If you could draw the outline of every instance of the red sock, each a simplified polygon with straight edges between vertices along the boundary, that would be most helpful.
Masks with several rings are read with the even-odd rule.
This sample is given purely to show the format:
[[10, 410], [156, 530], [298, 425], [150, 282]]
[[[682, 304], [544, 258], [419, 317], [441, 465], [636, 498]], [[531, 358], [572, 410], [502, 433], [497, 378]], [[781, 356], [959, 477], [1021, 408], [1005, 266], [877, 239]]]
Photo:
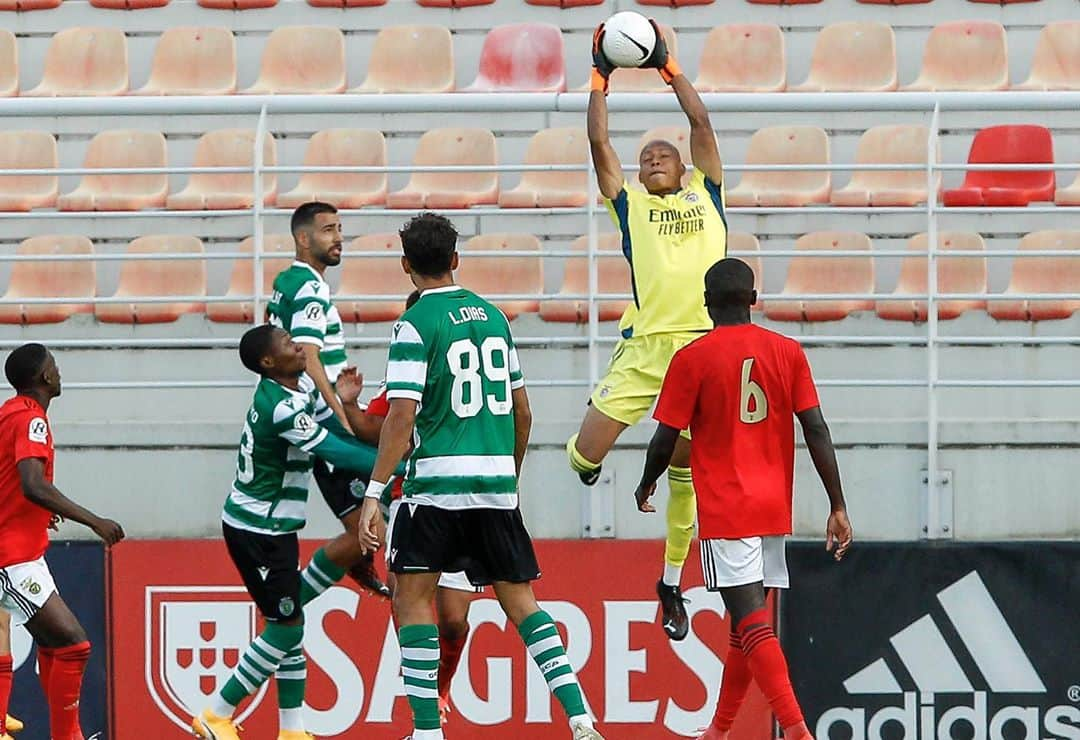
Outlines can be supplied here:
[[769, 622], [767, 610], [763, 608], [745, 617], [737, 627], [750, 672], [765, 696], [781, 727], [785, 729], [802, 724], [804, 719], [790, 682], [787, 664], [780, 645]]
[[4, 655], [0, 657], [0, 735], [6, 733], [6, 718], [9, 706], [10, 697], [13, 681], [13, 660], [11, 655]]
[[726, 655], [718, 704], [712, 723], [716, 729], [725, 732], [730, 730], [748, 690], [752, 677], [738, 632], [733, 629], [731, 633], [729, 649]]
[[39, 680], [44, 690], [48, 688], [49, 682], [53, 664], [53, 659], [54, 649], [38, 646], [38, 666]]
[[51, 658], [49, 668], [42, 674], [43, 678], [47, 677], [48, 683], [43, 684], [49, 707], [51, 736], [54, 740], [81, 740], [82, 736], [79, 721], [79, 703], [82, 679], [90, 654], [90, 642], [83, 642], [73, 645], [51, 650]]
[[457, 669], [467, 639], [468, 631], [456, 638], [439, 637], [440, 655], [438, 674], [438, 695], [443, 698], [448, 697], [449, 690], [451, 681]]

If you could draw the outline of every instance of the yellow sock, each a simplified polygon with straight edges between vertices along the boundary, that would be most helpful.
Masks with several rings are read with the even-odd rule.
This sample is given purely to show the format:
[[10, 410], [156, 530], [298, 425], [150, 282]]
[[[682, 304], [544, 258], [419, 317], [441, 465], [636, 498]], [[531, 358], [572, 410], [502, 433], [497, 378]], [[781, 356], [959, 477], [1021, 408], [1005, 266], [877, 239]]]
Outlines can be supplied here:
[[575, 433], [569, 440], [566, 447], [569, 463], [572, 470], [577, 473], [592, 473], [600, 468], [601, 464], [590, 461], [586, 458], [577, 450], [576, 443], [579, 435]]
[[665, 552], [665, 561], [669, 565], [680, 569], [688, 558], [693, 535], [696, 510], [696, 502], [690, 468], [668, 467], [668, 478], [670, 495], [666, 513], [667, 525], [667, 536]]

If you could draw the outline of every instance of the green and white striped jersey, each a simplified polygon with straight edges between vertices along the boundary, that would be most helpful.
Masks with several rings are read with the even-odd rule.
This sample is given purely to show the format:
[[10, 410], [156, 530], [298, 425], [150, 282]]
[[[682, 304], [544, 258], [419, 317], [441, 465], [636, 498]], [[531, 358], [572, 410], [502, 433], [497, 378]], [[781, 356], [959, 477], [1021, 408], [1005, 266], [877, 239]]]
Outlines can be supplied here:
[[517, 483], [514, 456], [515, 437], [511, 391], [525, 386], [507, 318], [494, 305], [458, 285], [424, 291], [418, 302], [405, 313], [393, 329], [386, 376], [387, 397], [419, 401], [413, 451], [407, 463], [403, 492], [408, 502], [448, 509], [487, 508], [511, 509], [517, 506]]
[[273, 284], [274, 291], [268, 306], [269, 322], [288, 331], [296, 342], [314, 344], [320, 347], [320, 358], [330, 381], [334, 383], [347, 363], [344, 336], [339, 312], [330, 299], [330, 287], [323, 277], [309, 265], [296, 261], [288, 268], [277, 275]]

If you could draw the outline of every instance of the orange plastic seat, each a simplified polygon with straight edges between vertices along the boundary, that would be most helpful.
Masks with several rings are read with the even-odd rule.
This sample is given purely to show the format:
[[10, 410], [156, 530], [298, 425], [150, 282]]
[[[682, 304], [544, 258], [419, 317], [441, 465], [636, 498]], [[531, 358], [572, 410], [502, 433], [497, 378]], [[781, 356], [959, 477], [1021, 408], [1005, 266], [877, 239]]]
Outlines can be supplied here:
[[[253, 177], [251, 173], [230, 173], [212, 174], [192, 174], [187, 185], [182, 192], [167, 197], [166, 205], [168, 209], [185, 210], [245, 209], [254, 206]], [[198, 140], [193, 167], [253, 167], [255, 131], [245, 129], [226, 129], [206, 133]], [[263, 173], [264, 204], [270, 205], [275, 202], [277, 191], [276, 175], [270, 173]], [[263, 144], [263, 160], [265, 165], [276, 165], [276, 146], [272, 136], [266, 135]]]
[[385, 5], [388, 0], [308, 0], [308, 4], [314, 7], [330, 7], [339, 8], [362, 7], [372, 7]]
[[[431, 209], [467, 208], [478, 205], [495, 205], [498, 198], [498, 178], [496, 172], [428, 172], [418, 171], [412, 175], [407, 185], [401, 190], [387, 194], [388, 208]], [[419, 140], [413, 162], [417, 166], [481, 165], [492, 166], [497, 163], [496, 139], [490, 130], [470, 128], [442, 128], [427, 131]]]
[[[387, 173], [324, 173], [302, 173], [300, 183], [292, 190], [277, 197], [277, 206], [284, 208], [294, 208], [305, 202], [316, 201], [328, 202], [340, 208], [358, 208], [370, 205], [381, 205], [385, 203], [388, 187]], [[381, 131], [365, 129], [329, 129], [315, 133], [308, 143], [304, 159], [304, 166], [359, 166], [368, 167], [385, 166], [387, 162], [386, 141]]]
[[[162, 260], [129, 260], [122, 263], [119, 282], [114, 298], [206, 296], [206, 263], [202, 259]], [[173, 322], [185, 313], [198, 313], [204, 311], [204, 303], [179, 301], [170, 303], [133, 302], [97, 304], [95, 312], [98, 321], [106, 323], [131, 323], [136, 324]], [[140, 237], [132, 241], [126, 250], [128, 255], [151, 254], [204, 254], [203, 243], [195, 236], [179, 235], [155, 235]]]
[[545, 23], [522, 23], [497, 26], [486, 34], [481, 51], [477, 79], [465, 90], [477, 92], [566, 92], [566, 75], [562, 32], [557, 26]]
[[251, 87], [243, 90], [242, 94], [329, 94], [345, 92], [346, 86], [344, 35], [338, 28], [327, 26], [286, 26], [275, 29], [268, 37], [261, 63], [259, 77]]
[[747, 1], [753, 4], [780, 5], [809, 4], [819, 3], [823, 0], [749, 0]]
[[[609, 91], [614, 92], [665, 92], [670, 89], [655, 69], [641, 69], [619, 68], [612, 73], [609, 79]], [[677, 37], [673, 28], [663, 23], [658, 23], [669, 50], [672, 55], [678, 56], [678, 48]], [[587, 84], [583, 89], [589, 89]]]
[[[754, 274], [754, 286], [760, 296], [762, 289], [764, 272], [761, 257], [756, 255], [752, 256], [741, 255], [732, 253], [751, 252], [760, 253], [760, 243], [755, 235], [745, 232], [732, 232], [727, 235], [727, 252], [730, 256], [738, 258], [750, 266]], [[763, 310], [764, 302], [760, 297], [752, 308], [753, 312]]]
[[[94, 298], [96, 288], [95, 265], [93, 261], [19, 261], [13, 263], [10, 280], [3, 300], [15, 300], [25, 298], [51, 298], [70, 297], [77, 300], [70, 304], [0, 304], [0, 324], [34, 324], [62, 322], [74, 314], [92, 312], [93, 306], [88, 302], [78, 300]], [[92, 243], [85, 236], [67, 235], [47, 235], [32, 237], [21, 242], [15, 254], [24, 256], [89, 255], [93, 253]]]
[[82, 96], [101, 96], [124, 95], [128, 90], [128, 64], [126, 39], [121, 29], [100, 27], [74, 27], [57, 32], [51, 39], [44, 62], [43, 78], [39, 85], [23, 95], [33, 97]]
[[492, 4], [496, 0], [417, 0], [418, 4], [423, 7], [450, 8], [458, 8], [475, 6]]
[[35, 131], [0, 131], [0, 211], [28, 211], [34, 208], [51, 207], [56, 204], [58, 193], [58, 177], [52, 176], [2, 175], [3, 170], [18, 169], [37, 169], [56, 168], [58, 164], [56, 139], [49, 132]]
[[[292, 263], [295, 250], [294, 238], [289, 234], [263, 234], [263, 256], [261, 263], [263, 276], [262, 291], [263, 296], [262, 307], [266, 306], [266, 297], [273, 293], [273, 282], [278, 273], [285, 269]], [[231, 303], [207, 303], [206, 314], [211, 321], [229, 323], [252, 323], [255, 319], [252, 301]], [[254, 292], [253, 258], [242, 258], [235, 261], [225, 297], [252, 296]], [[241, 242], [237, 251], [254, 254], [254, 237], [248, 237]]]
[[198, 0], [199, 5], [206, 8], [228, 10], [241, 10], [265, 8], [273, 7], [277, 4], [277, 0]]
[[366, 78], [360, 86], [349, 91], [355, 93], [436, 93], [453, 91], [455, 86], [453, 46], [449, 29], [443, 26], [423, 25], [403, 25], [383, 28], [377, 34], [373, 44]]
[[159, 7], [163, 7], [169, 3], [169, 0], [90, 0], [90, 5], [97, 8], [121, 10], [133, 10]]
[[9, 97], [18, 95], [19, 89], [19, 72], [17, 44], [14, 34], [5, 29], [0, 29], [0, 97]]
[[[59, 197], [57, 205], [61, 211], [123, 211], [164, 207], [168, 190], [168, 178], [167, 174], [99, 175], [88, 174], [84, 176], [79, 186], [70, 193]], [[98, 133], [90, 142], [84, 162], [85, 168], [163, 168], [167, 166], [166, 140], [161, 133], [154, 131], [115, 130]]]
[[157, 42], [147, 84], [133, 93], [139, 95], [226, 95], [236, 92], [237, 61], [235, 37], [229, 28], [211, 26], [203, 27], [188, 26], [165, 29]]
[[[822, 231], [804, 235], [796, 241], [795, 250], [808, 252], [806, 256], [795, 257], [791, 261], [782, 294], [793, 295], [812, 295], [874, 293], [874, 268], [869, 237], [862, 233]], [[770, 320], [810, 322], [840, 320], [855, 312], [875, 309], [873, 300], [826, 300], [772, 299], [765, 306], [764, 313]], [[866, 256], [829, 258], [814, 255], [830, 251], [866, 251]]]
[[637, 0], [638, 4], [649, 6], [662, 6], [675, 8], [679, 7], [711, 4], [715, 0]]
[[[803, 206], [818, 203], [827, 203], [830, 195], [831, 180], [829, 171], [785, 171], [779, 172], [747, 171], [737, 186], [727, 193], [726, 204], [735, 207], [774, 206]], [[830, 160], [828, 137], [823, 129], [811, 126], [776, 126], [757, 130], [751, 138], [746, 158], [746, 164], [829, 164]]]
[[694, 86], [701, 92], [780, 92], [786, 88], [786, 59], [784, 37], [780, 27], [774, 24], [729, 24], [713, 28], [706, 37], [699, 65], [699, 74]]
[[1072, 184], [1066, 187], [1056, 189], [1054, 198], [1054, 202], [1059, 205], [1073, 206], [1080, 205], [1080, 173], [1072, 183]]
[[[1047, 293], [1051, 294], [1080, 293], [1080, 231], [1046, 230], [1028, 234], [1021, 239], [1018, 249], [1022, 251], [1047, 250], [1077, 250], [1077, 256], [1055, 257], [1019, 256], [1015, 258], [1009, 283], [1003, 295]], [[1000, 320], [1038, 321], [1070, 318], [1080, 306], [1080, 300], [1043, 300], [1011, 299], [999, 300], [992, 297], [988, 302], [988, 313], [994, 318]]]
[[921, 4], [930, 2], [933, 0], [856, 0], [857, 2], [865, 4], [886, 5], [896, 5]]
[[[587, 203], [587, 171], [578, 172], [562, 171], [545, 172], [537, 171], [524, 172], [520, 183], [511, 190], [501, 192], [498, 199], [499, 206], [505, 208], [526, 208], [581, 207]], [[588, 145], [586, 133], [583, 129], [572, 127], [545, 129], [534, 135], [530, 141], [524, 159], [525, 165], [585, 165], [588, 160]]]
[[[937, 293], [985, 293], [987, 288], [987, 265], [984, 242], [980, 234], [967, 232], [940, 232], [938, 236], [939, 250], [953, 252], [973, 252], [978, 254], [969, 257], [937, 256]], [[898, 284], [890, 299], [878, 300], [876, 304], [877, 315], [883, 319], [916, 322], [926, 321], [928, 317], [927, 300], [906, 298], [905, 296], [928, 294], [927, 256], [912, 256], [903, 258]], [[936, 302], [938, 318], [942, 320], [953, 319], [968, 311], [986, 309], [986, 300], [942, 300]], [[928, 247], [928, 234], [922, 233], [911, 238], [908, 243], [909, 251], [926, 253]]]
[[[830, 199], [833, 205], [858, 207], [875, 206], [910, 206], [927, 202], [927, 181], [925, 169], [927, 158], [928, 129], [921, 125], [885, 125], [868, 129], [859, 140], [856, 156], [856, 164], [907, 164], [924, 165], [924, 170], [855, 170], [850, 183], [838, 190], [833, 191]], [[935, 197], [940, 188], [940, 173], [936, 173]]]
[[61, 0], [0, 0], [0, 11], [9, 11], [22, 12], [26, 11], [51, 9], [59, 7]]
[[912, 91], [955, 90], [982, 91], [1007, 89], [1009, 85], [1008, 55], [1005, 29], [1000, 23], [989, 21], [956, 21], [939, 24], [932, 29], [926, 43], [921, 72], [915, 82], [902, 89]]
[[[597, 235], [597, 252], [602, 254], [597, 257], [597, 288], [599, 294], [628, 294], [632, 292], [630, 269], [621, 247], [621, 238], [619, 234], [607, 233]], [[553, 298], [541, 301], [539, 308], [540, 317], [543, 321], [565, 323], [587, 323], [589, 319], [589, 301], [582, 298]], [[562, 282], [559, 295], [587, 295], [589, 286], [589, 265], [587, 256], [566, 257]], [[598, 300], [598, 321], [618, 321], [629, 302], [624, 299]], [[588, 253], [588, 236], [583, 236], [576, 239], [571, 246], [571, 250]]]
[[380, 301], [354, 301], [335, 299], [335, 304], [338, 308], [343, 321], [362, 323], [395, 321], [403, 312], [405, 299], [415, 288], [401, 268], [402, 245], [398, 233], [381, 233], [359, 237], [353, 240], [346, 251], [347, 255], [357, 253], [380, 255], [344, 260], [338, 296], [367, 296], [386, 297]]
[[1039, 90], [1080, 90], [1080, 20], [1050, 22], [1045, 25], [1039, 35], [1033, 57], [1030, 76], [1024, 83], [1014, 86], [1018, 89]]
[[[962, 207], [987, 206], [1020, 207], [1034, 201], [1051, 201], [1055, 192], [1055, 171], [1049, 169], [1034, 171], [1006, 171], [984, 170], [967, 171], [961, 188], [946, 190], [943, 199], [945, 205]], [[984, 128], [977, 132], [972, 144], [968, 159], [969, 163], [989, 164], [994, 163], [1054, 163], [1052, 135], [1045, 127], [1033, 125], [1004, 125]]]
[[568, 8], [590, 6], [603, 4], [606, 0], [526, 0], [527, 4], [538, 6], [542, 6]]
[[892, 91], [898, 88], [895, 36], [890, 25], [878, 22], [841, 22], [825, 26], [818, 34], [813, 51], [807, 80], [793, 90], [806, 92], [853, 91]]
[[[495, 234], [476, 235], [468, 240], [461, 251], [460, 265], [456, 273], [456, 281], [464, 287], [485, 296], [504, 294], [539, 294], [543, 292], [543, 272], [539, 238], [529, 234]], [[511, 321], [521, 313], [536, 313], [539, 309], [539, 298], [526, 299], [490, 299]], [[504, 251], [529, 251], [538, 253], [535, 257], [507, 257], [491, 256]]]

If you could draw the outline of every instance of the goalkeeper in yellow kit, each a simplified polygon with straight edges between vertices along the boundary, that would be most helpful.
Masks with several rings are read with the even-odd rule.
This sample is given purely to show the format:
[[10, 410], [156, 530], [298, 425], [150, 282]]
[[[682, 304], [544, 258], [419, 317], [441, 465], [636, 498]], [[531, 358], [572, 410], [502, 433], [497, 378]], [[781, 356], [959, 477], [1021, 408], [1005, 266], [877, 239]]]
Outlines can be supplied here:
[[[675, 144], [661, 140], [648, 142], [639, 155], [639, 180], [645, 191], [631, 189], [608, 135], [606, 96], [609, 76], [615, 68], [602, 52], [603, 24], [594, 33], [592, 82], [588, 113], [588, 133], [600, 191], [622, 239], [622, 250], [630, 265], [634, 300], [620, 324], [623, 338], [615, 348], [606, 374], [593, 392], [581, 428], [566, 444], [571, 467], [587, 486], [597, 482], [602, 461], [624, 429], [637, 423], [653, 405], [674, 352], [713, 328], [700, 291], [706, 269], [726, 256], [726, 226], [721, 159], [705, 105], [668, 50], [658, 27], [652, 20], [658, 42], [643, 67], [656, 68], [673, 90], [690, 123], [690, 145], [693, 167], [686, 185], [681, 185], [687, 169]], [[696, 508], [689, 464], [689, 439], [684, 431], [668, 469], [670, 496], [667, 513], [667, 538], [663, 576], [657, 585], [665, 631], [672, 640], [683, 640], [690, 627], [680, 588], [681, 571], [690, 550]]]

